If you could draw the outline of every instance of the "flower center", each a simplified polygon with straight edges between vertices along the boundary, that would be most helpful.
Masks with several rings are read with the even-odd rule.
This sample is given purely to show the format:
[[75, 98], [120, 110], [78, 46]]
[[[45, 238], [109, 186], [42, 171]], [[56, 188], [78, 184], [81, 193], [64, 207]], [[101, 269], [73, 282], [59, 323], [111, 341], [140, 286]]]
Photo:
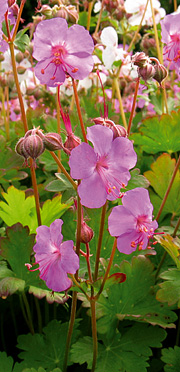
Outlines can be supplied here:
[[65, 47], [65, 45], [55, 45], [57, 46], [53, 46], [51, 50], [52, 55], [52, 59], [47, 65], [44, 69], [40, 70], [43, 75], [48, 66], [52, 63], [55, 65], [55, 69], [53, 75], [50, 79], [53, 80], [55, 80], [56, 76], [55, 77], [58, 67], [60, 67], [62, 68], [64, 72], [68, 74], [67, 68], [69, 68], [70, 69], [72, 73], [74, 73], [78, 71], [78, 68], [75, 67], [69, 64], [64, 60], [68, 53]]
[[138, 238], [134, 241], [131, 242], [131, 247], [134, 248], [136, 248], [138, 244], [139, 246], [138, 250], [143, 250], [144, 240], [145, 235], [148, 239], [148, 240], [152, 237], [154, 233], [154, 229], [151, 226], [151, 221], [149, 221], [148, 216], [144, 215], [140, 216], [138, 216], [136, 224], [136, 227], [137, 231], [139, 234]]
[[171, 41], [175, 43], [179, 42], [180, 40], [180, 34], [176, 33], [177, 34], [170, 35]]
[[123, 195], [123, 193], [120, 193], [120, 189], [126, 186], [118, 179], [113, 176], [109, 167], [108, 162], [107, 155], [104, 155], [100, 157], [97, 154], [97, 160], [98, 158], [96, 165], [96, 169], [100, 176], [105, 186], [107, 194], [111, 195], [112, 196], [116, 198], [114, 199], [121, 198]]

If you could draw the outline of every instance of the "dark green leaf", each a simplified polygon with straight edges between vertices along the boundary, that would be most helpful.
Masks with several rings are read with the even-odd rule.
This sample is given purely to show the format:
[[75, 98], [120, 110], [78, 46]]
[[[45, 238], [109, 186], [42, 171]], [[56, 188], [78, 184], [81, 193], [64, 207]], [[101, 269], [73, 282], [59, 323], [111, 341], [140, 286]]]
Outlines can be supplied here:
[[180, 366], [180, 347], [176, 346], [175, 346], [173, 350], [173, 348], [165, 349], [162, 350], [162, 359], [166, 364], [164, 368], [164, 371], [167, 372], [179, 372]]
[[160, 288], [157, 292], [157, 299], [162, 302], [167, 302], [169, 306], [173, 305], [177, 303], [179, 309], [180, 305], [180, 270], [179, 270], [175, 268], [164, 272], [160, 275], [161, 278], [165, 280], [165, 281], [159, 284]]

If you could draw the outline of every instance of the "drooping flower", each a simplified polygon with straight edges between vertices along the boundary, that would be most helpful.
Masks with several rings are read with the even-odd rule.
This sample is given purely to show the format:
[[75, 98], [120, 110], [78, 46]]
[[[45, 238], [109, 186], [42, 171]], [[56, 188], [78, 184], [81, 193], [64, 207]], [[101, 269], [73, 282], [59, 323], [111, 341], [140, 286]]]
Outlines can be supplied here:
[[117, 237], [117, 247], [120, 252], [127, 254], [129, 254], [136, 250], [137, 246], [139, 246], [139, 250], [146, 249], [150, 238], [153, 237], [154, 231], [158, 228], [158, 224], [156, 220], [152, 221], [153, 206], [150, 201], [148, 191], [143, 188], [137, 188], [126, 192], [122, 200], [122, 205], [114, 207], [109, 217], [108, 224], [108, 228], [111, 235]]
[[128, 139], [124, 137], [118, 137], [113, 140], [113, 134], [112, 130], [101, 125], [97, 125], [87, 128], [87, 137], [90, 142], [92, 142], [94, 149], [88, 143], [82, 143], [77, 147], [71, 151], [71, 155], [69, 161], [71, 176], [73, 178], [82, 180], [78, 188], [78, 193], [81, 199], [82, 206], [83, 205], [90, 208], [98, 208], [105, 204], [106, 200], [114, 200], [120, 197], [121, 195], [120, 189], [126, 186], [130, 178], [129, 168], [130, 169], [135, 166], [137, 159], [136, 153], [134, 151], [132, 142]]
[[61, 229], [63, 222], [61, 219], [56, 219], [49, 227], [41, 225], [37, 229], [36, 243], [33, 249], [36, 253], [35, 256], [35, 260], [36, 264], [39, 264], [40, 276], [46, 283], [47, 287], [53, 290], [58, 292], [66, 290], [73, 284], [70, 278], [68, 278], [67, 273], [75, 274], [79, 267], [79, 259], [73, 248], [73, 241], [71, 240], [63, 242], [62, 243], [63, 237], [61, 233]]
[[41, 83], [52, 87], [57, 83], [63, 83], [67, 75], [79, 80], [84, 79], [92, 71], [93, 63], [92, 53], [94, 48], [94, 43], [88, 31], [83, 27], [79, 25], [74, 25], [69, 28], [65, 19], [61, 18], [55, 18], [42, 21], [37, 26], [34, 36], [34, 49], [33, 56], [38, 62], [35, 68], [35, 73]]
[[[127, 13], [132, 14], [130, 18], [128, 18], [128, 21], [132, 26], [139, 25], [141, 21], [147, 1], [148, 0], [135, 0], [137, 1], [131, 0], [125, 0], [124, 5], [125, 9]], [[152, 4], [154, 9], [156, 23], [159, 23], [160, 19], [164, 17], [166, 13], [163, 7], [162, 9], [159, 0], [152, 0]], [[150, 25], [150, 27], [153, 23], [151, 7], [150, 3], [149, 1], [147, 8], [142, 24], [143, 26], [146, 25]]]
[[164, 60], [168, 66], [170, 62], [170, 69], [179, 69], [180, 65], [180, 21], [179, 23], [180, 18], [180, 14], [178, 13], [173, 13], [175, 14], [170, 14], [164, 17], [164, 19], [160, 22], [161, 24], [161, 28], [162, 42], [167, 45], [165, 45], [163, 51], [164, 56]]

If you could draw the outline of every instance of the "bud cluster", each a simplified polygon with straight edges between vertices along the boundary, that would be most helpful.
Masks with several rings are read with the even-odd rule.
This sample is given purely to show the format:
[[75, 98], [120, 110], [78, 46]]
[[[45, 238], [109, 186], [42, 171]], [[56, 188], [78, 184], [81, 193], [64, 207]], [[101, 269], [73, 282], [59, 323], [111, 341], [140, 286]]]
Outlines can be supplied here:
[[46, 149], [50, 151], [54, 151], [63, 148], [61, 136], [57, 133], [51, 133], [43, 134], [42, 130], [38, 128], [33, 128], [35, 129], [28, 130], [25, 135], [24, 137], [20, 138], [16, 145], [15, 150], [18, 154], [24, 157], [25, 161], [25, 165], [27, 166], [28, 164], [27, 162], [28, 158], [32, 158], [35, 166], [35, 161], [44, 151]]
[[168, 73], [166, 68], [161, 64], [160, 63], [158, 59], [153, 57], [149, 57], [143, 52], [137, 52], [136, 54], [132, 56], [132, 63], [137, 66], [138, 66], [138, 73], [141, 78], [146, 81], [152, 78], [157, 81], [160, 85], [161, 86], [162, 81], [166, 78]]
[[75, 6], [70, 4], [71, 5], [66, 5], [62, 3], [60, 4], [56, 4], [52, 7], [51, 7], [48, 5], [42, 5], [41, 9], [39, 11], [44, 17], [44, 19], [49, 19], [59, 17], [63, 18], [72, 23], [77, 23], [79, 18], [77, 10]]

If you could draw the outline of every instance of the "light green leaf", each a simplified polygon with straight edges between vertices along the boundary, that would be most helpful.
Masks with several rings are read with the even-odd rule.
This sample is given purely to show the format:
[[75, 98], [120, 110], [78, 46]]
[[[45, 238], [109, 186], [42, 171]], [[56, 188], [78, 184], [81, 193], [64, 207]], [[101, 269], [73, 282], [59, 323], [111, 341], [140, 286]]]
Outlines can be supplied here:
[[177, 303], [179, 309], [180, 307], [180, 270], [174, 268], [164, 272], [159, 277], [167, 281], [165, 281], [159, 284], [160, 288], [157, 292], [157, 299], [161, 302], [167, 302], [169, 306], [173, 305]]
[[175, 346], [173, 350], [173, 348], [165, 349], [162, 350], [162, 361], [166, 363], [165, 368], [164, 366], [164, 371], [167, 372], [179, 372], [180, 366], [180, 347], [176, 346]]
[[180, 240], [178, 237], [174, 238], [171, 235], [167, 234], [165, 236], [165, 233], [162, 237], [162, 235], [155, 235], [155, 238], [158, 242], [160, 244], [164, 247], [167, 252], [171, 257], [174, 261], [178, 269], [179, 268], [180, 270]]
[[[172, 176], [174, 169], [176, 164], [175, 159], [171, 159], [170, 155], [165, 153], [160, 156], [157, 159], [151, 166], [151, 170], [144, 173], [145, 176], [148, 180], [156, 193], [152, 192], [151, 191], [150, 195], [152, 203], [154, 206], [154, 214], [156, 214], [161, 204]], [[175, 178], [171, 189], [163, 209], [163, 213], [171, 213], [175, 215], [180, 215], [180, 172], [178, 171]]]
[[160, 152], [167, 152], [171, 153], [176, 152], [180, 150], [180, 129], [179, 125], [180, 117], [180, 111], [176, 112], [172, 111], [171, 115], [163, 114], [159, 120], [159, 116], [155, 116], [144, 120], [142, 125], [140, 126], [139, 131], [141, 133], [135, 133], [131, 135], [131, 139], [133, 139], [135, 145], [141, 145], [143, 150], [148, 153], [154, 154]]
[[29, 45], [30, 40], [28, 35], [24, 33], [26, 32], [28, 28], [25, 28], [21, 30], [17, 33], [14, 43], [14, 44], [20, 51], [24, 53]]

